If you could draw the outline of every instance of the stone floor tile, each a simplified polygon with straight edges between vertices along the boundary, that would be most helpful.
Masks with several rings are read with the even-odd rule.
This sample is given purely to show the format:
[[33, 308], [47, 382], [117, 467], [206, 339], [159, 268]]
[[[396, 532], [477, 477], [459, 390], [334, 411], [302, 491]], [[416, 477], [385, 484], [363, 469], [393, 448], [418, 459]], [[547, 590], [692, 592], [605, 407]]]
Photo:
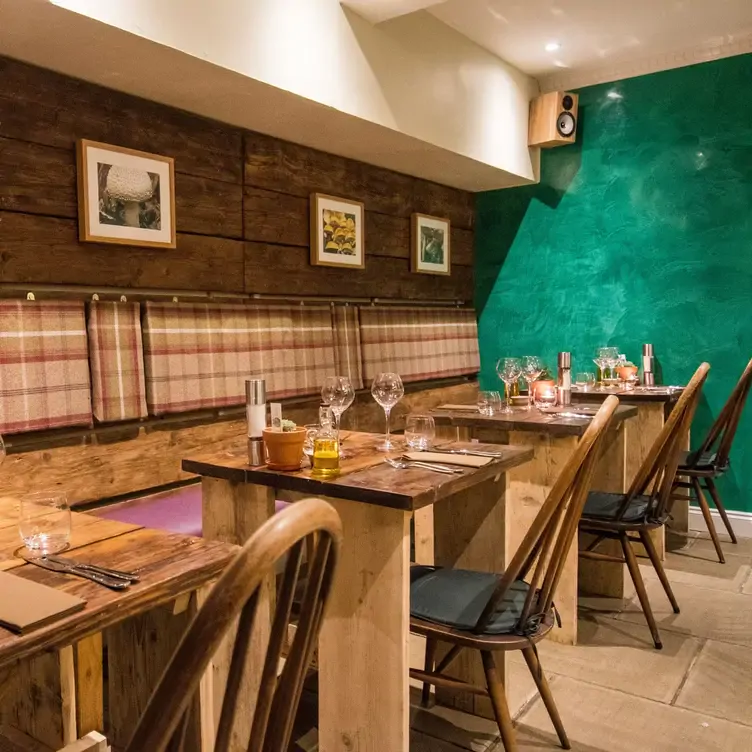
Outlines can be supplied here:
[[[719, 521], [717, 528], [722, 547], [725, 555], [731, 554], [745, 557], [748, 563], [752, 563], [752, 538], [739, 538], [737, 544], [732, 544], [721, 523]], [[692, 551], [693, 555], [706, 557], [710, 560], [718, 561], [713, 543], [708, 533], [699, 533], [692, 546]]]
[[[722, 564], [717, 561], [693, 556], [690, 548], [686, 553], [678, 554], [668, 554], [664, 563], [664, 567], [670, 582], [682, 583], [715, 589], [721, 589], [733, 592], [740, 592], [742, 586], [746, 581], [752, 568], [746, 558], [730, 554], [726, 555], [726, 563]], [[644, 580], [657, 578], [657, 574], [651, 565], [641, 562], [641, 569]]]
[[[703, 647], [698, 659], [692, 667], [683, 688], [677, 698], [675, 705], [752, 726], [752, 648], [708, 640]], [[750, 736], [752, 748], [752, 729], [750, 729]]]
[[667, 632], [663, 637], [663, 650], [655, 650], [647, 626], [602, 617], [579, 620], [578, 646], [565, 646], [546, 641], [539, 644], [541, 660], [547, 674], [557, 674], [656, 700], [669, 703], [677, 692], [688, 669], [700, 649], [701, 642], [691, 637]]
[[460, 752], [460, 748], [449, 742], [411, 730], [410, 739], [410, 752]]
[[752, 571], [746, 581], [742, 586], [741, 592], [748, 595], [752, 595]]
[[[674, 614], [658, 579], [645, 582], [649, 600], [659, 628], [662, 632], [667, 630], [685, 635], [734, 643], [752, 647], [752, 599], [747, 595], [674, 582], [672, 588], [681, 609], [681, 614]], [[638, 624], [646, 625], [644, 616], [635, 598], [624, 611], [612, 618]]]
[[[596, 686], [562, 676], [557, 682], [557, 705], [574, 752], [750, 752], [750, 728], [742, 725], [616, 691]], [[522, 716], [517, 725], [520, 752], [538, 752], [560, 749], [550, 720], [542, 703], [536, 703]]]

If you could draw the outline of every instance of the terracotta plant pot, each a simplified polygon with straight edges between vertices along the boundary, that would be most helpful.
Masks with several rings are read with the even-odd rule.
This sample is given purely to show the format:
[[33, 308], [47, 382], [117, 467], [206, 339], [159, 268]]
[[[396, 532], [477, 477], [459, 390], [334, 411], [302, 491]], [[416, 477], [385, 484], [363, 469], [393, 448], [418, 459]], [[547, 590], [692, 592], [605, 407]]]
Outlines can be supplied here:
[[537, 397], [537, 392], [540, 390], [554, 389], [555, 385], [554, 380], [539, 380], [532, 383], [533, 398]]
[[616, 369], [619, 377], [623, 381], [629, 381], [631, 377], [635, 376], [638, 370], [637, 366], [622, 366]]
[[267, 428], [262, 431], [267, 454], [267, 464], [269, 468], [282, 471], [292, 471], [300, 469], [303, 456], [303, 449], [306, 436], [305, 428], [299, 427], [292, 431], [278, 431]]

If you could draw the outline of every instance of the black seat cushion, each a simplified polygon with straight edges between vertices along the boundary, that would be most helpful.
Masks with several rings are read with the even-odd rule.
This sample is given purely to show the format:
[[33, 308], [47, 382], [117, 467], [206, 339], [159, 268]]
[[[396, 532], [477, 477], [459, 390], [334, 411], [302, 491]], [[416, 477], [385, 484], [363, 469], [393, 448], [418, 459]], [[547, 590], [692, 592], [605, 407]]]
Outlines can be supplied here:
[[[589, 493], [584, 508], [582, 517], [600, 520], [616, 520], [617, 515], [626, 497], [624, 494], [595, 491]], [[642, 495], [634, 497], [631, 501], [628, 508], [620, 520], [624, 522], [637, 522], [643, 520], [650, 505], [650, 497]]]
[[[410, 600], [411, 615], [420, 619], [467, 631], [473, 630], [499, 581], [499, 576], [495, 574], [465, 570], [413, 565], [411, 569]], [[524, 581], [519, 580], [513, 583], [486, 629], [484, 634], [509, 634], [514, 632], [520, 619], [529, 587]]]
[[681, 455], [679, 469], [714, 470], [718, 472], [723, 472], [728, 469], [729, 463], [725, 462], [722, 466], [717, 463], [717, 454], [714, 452], [706, 452], [699, 454], [696, 452], [688, 452]]

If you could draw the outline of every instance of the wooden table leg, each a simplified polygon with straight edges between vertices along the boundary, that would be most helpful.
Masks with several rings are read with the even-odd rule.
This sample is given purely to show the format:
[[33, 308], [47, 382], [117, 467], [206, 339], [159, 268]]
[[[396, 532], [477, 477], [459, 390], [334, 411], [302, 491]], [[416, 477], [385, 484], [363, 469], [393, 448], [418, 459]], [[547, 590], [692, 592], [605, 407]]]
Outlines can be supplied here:
[[76, 705], [77, 733], [80, 738], [92, 731], [104, 732], [103, 670], [103, 642], [101, 632], [82, 640], [74, 646], [74, 651], [76, 678]]
[[73, 647], [68, 646], [58, 651], [41, 654], [18, 664], [12, 672], [0, 708], [0, 725], [5, 724], [13, 727], [55, 750], [77, 740], [74, 656]]
[[[624, 421], [609, 431], [603, 439], [602, 449], [594, 470], [592, 489], [617, 493], [625, 493], [628, 484], [626, 478], [629, 456], [629, 448], [632, 442], [632, 427], [629, 421]], [[628, 576], [625, 564], [614, 563], [580, 558], [578, 577], [579, 590], [590, 595], [597, 595], [615, 598], [623, 598], [625, 593], [625, 583]], [[622, 550], [618, 541], [603, 541], [598, 546], [597, 551], [622, 557]], [[594, 537], [580, 533], [579, 538], [579, 547], [584, 549]]]
[[[204, 538], [242, 545], [275, 513], [275, 492], [272, 488], [250, 484], [235, 484], [219, 479], [203, 477], [202, 482], [202, 517]], [[274, 577], [270, 576], [261, 588], [255, 626], [242, 686], [238, 694], [238, 709], [231, 741], [231, 752], [245, 750], [250, 733], [256, 694], [260, 680], [272, 620], [275, 586]], [[210, 667], [211, 678], [205, 677], [202, 683], [201, 702], [207, 703], [209, 684], [213, 693], [213, 701], [210, 706], [202, 704], [200, 711], [201, 723], [205, 726], [211, 723], [215, 728], [201, 731], [205, 740], [216, 732], [226, 685], [235, 633], [233, 628], [213, 658]]]
[[[579, 439], [575, 436], [553, 436], [525, 431], [509, 433], [509, 444], [532, 446], [535, 452], [534, 459], [509, 471], [507, 475], [507, 488], [508, 510], [506, 516], [506, 548], [510, 553], [510, 558], [517, 549], [547, 497], [557, 477], [574, 451]], [[556, 594], [555, 602], [563, 625], [550, 631], [549, 639], [566, 644], [577, 644], [577, 606], [578, 560], [576, 546], [572, 545]]]
[[339, 569], [319, 641], [319, 749], [324, 752], [408, 752], [409, 746], [409, 513], [368, 504], [328, 498], [342, 518], [344, 537]]
[[[436, 565], [490, 572], [502, 572], [507, 562], [507, 552], [504, 533], [506, 525], [505, 516], [508, 512], [507, 499], [507, 479], [502, 475], [467, 491], [456, 494], [434, 505], [435, 554]], [[490, 702], [486, 697], [436, 687], [436, 702], [458, 708], [463, 711], [490, 718], [494, 717]], [[485, 676], [479, 653], [464, 650], [446, 672], [460, 679], [481, 686], [485, 686]], [[503, 682], [505, 679], [505, 653], [497, 653], [496, 658], [498, 671]], [[436, 654], [439, 659], [443, 655], [443, 651]]]

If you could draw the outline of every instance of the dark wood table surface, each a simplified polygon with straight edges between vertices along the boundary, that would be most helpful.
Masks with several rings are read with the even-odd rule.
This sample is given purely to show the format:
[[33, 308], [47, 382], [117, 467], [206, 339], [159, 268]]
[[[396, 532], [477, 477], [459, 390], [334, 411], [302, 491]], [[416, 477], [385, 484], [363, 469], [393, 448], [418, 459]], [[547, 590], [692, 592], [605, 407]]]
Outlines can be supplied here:
[[[437, 425], [473, 428], [495, 429], [501, 431], [528, 431], [556, 436], [579, 436], [583, 434], [593, 418], [572, 418], [559, 415], [566, 412], [589, 413], [595, 414], [598, 408], [593, 406], [571, 405], [566, 407], [556, 408], [549, 412], [543, 413], [534, 408], [529, 411], [523, 408], [513, 408], [513, 413], [498, 413], [492, 416], [482, 415], [475, 409], [464, 410], [435, 408], [431, 412]], [[620, 405], [614, 414], [613, 423], [617, 424], [637, 415], [637, 407], [630, 405]]]
[[632, 390], [609, 387], [604, 390], [594, 388], [583, 390], [573, 386], [572, 391], [573, 402], [602, 402], [608, 396], [612, 394], [618, 397], [621, 401], [635, 404], [650, 403], [664, 403], [671, 404], [676, 403], [684, 388], [679, 386], [673, 387], [660, 386], [654, 387], [637, 387]]
[[456, 442], [439, 442], [440, 447], [483, 449], [502, 453], [501, 457], [480, 468], [465, 468], [462, 474], [446, 475], [418, 468], [397, 470], [384, 463], [386, 456], [398, 457], [403, 453], [401, 437], [394, 437], [398, 450], [387, 454], [375, 448], [384, 438], [378, 434], [351, 432], [344, 434], [343, 446], [351, 456], [341, 461], [341, 471], [339, 477], [323, 480], [312, 477], [310, 467], [293, 472], [274, 471], [265, 466], [257, 467], [248, 466], [244, 447], [237, 450], [221, 449], [183, 460], [183, 469], [188, 472], [238, 483], [252, 484], [317, 496], [346, 499], [408, 511], [419, 509], [498, 475], [531, 459], [533, 455], [532, 449], [525, 447], [490, 445]]
[[14, 555], [20, 544], [17, 528], [16, 501], [9, 499], [0, 499], [0, 570], [10, 570], [14, 575], [53, 587], [83, 598], [87, 602], [84, 610], [20, 636], [0, 626], [0, 668], [41, 652], [59, 648], [128, 618], [166, 603], [209, 582], [221, 572], [239, 548], [226, 543], [156, 530], [73, 512], [71, 546], [64, 556], [85, 563], [95, 563], [105, 567], [137, 572], [141, 579], [125, 591], [113, 591], [83, 578], [41, 569]]

